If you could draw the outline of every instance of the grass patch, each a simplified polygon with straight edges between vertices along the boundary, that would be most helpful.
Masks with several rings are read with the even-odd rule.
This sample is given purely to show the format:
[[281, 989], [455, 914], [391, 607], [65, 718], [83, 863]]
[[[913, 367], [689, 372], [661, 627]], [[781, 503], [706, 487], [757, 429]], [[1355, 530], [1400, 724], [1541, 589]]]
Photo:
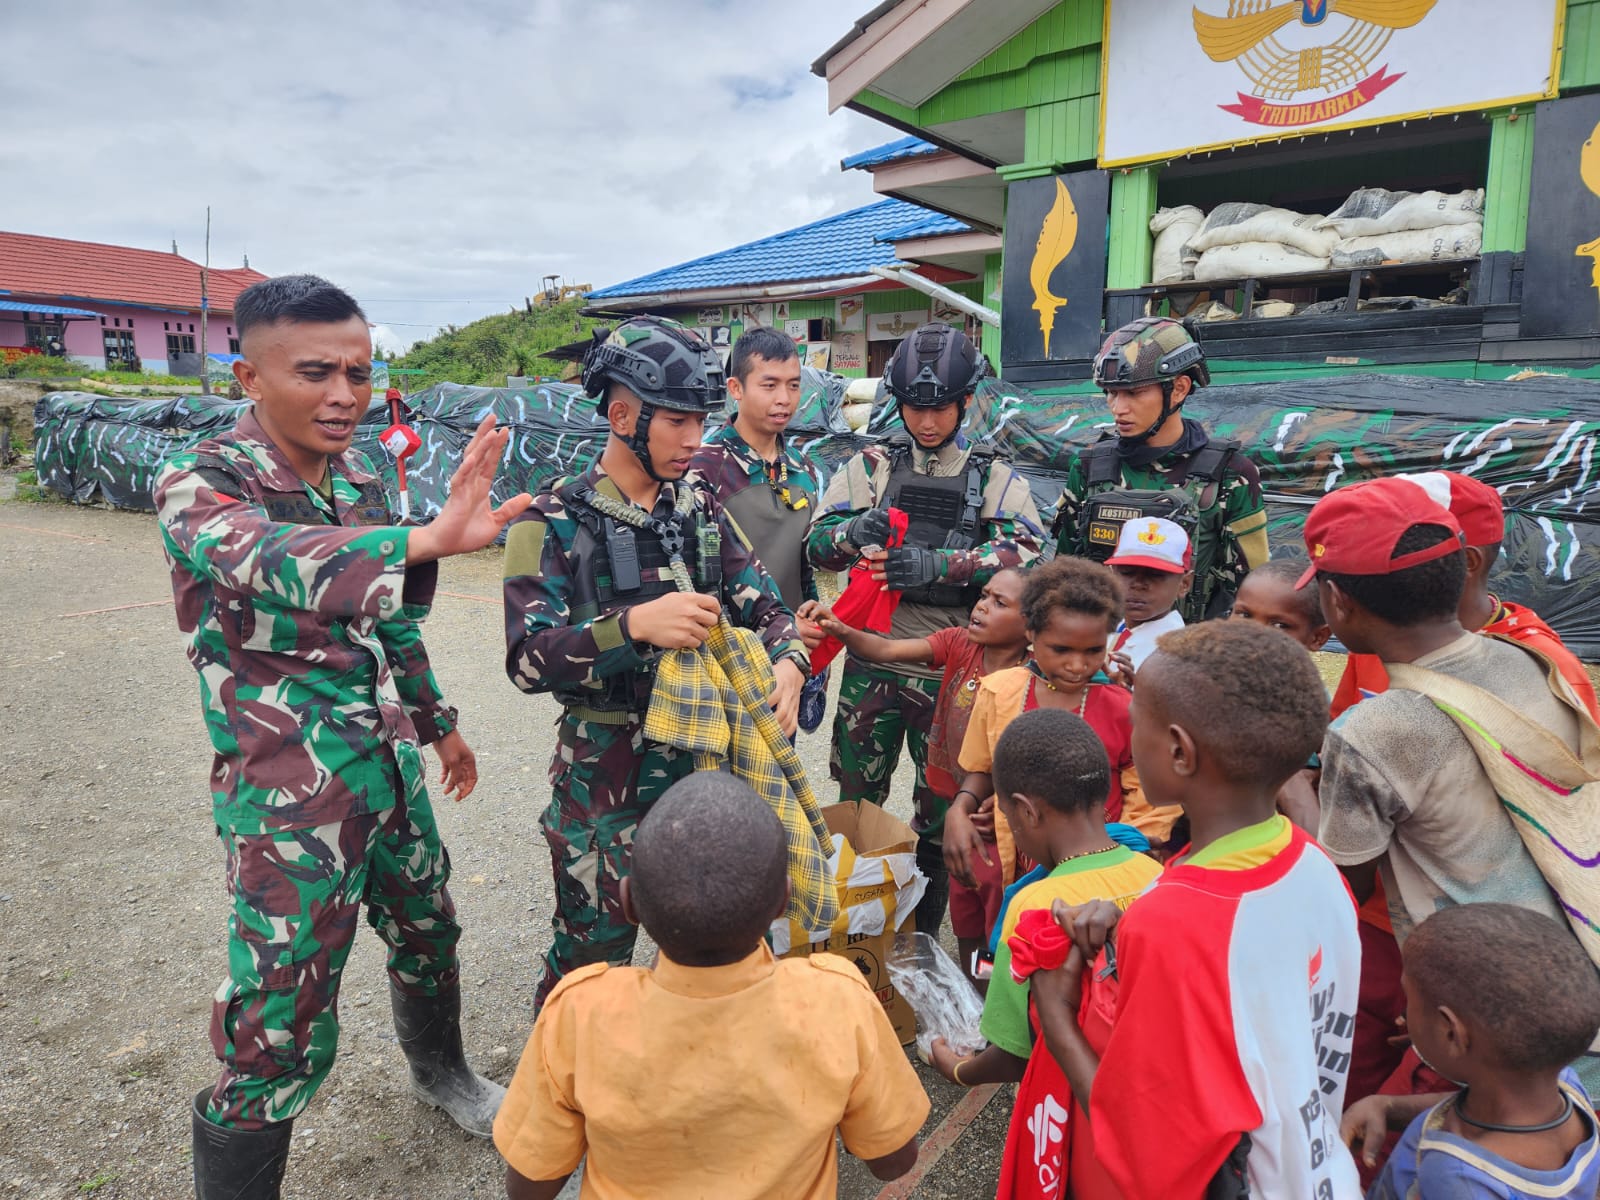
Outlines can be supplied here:
[[79, 1194], [92, 1194], [104, 1186], [117, 1181], [120, 1177], [119, 1173], [102, 1171], [98, 1173], [78, 1185]]

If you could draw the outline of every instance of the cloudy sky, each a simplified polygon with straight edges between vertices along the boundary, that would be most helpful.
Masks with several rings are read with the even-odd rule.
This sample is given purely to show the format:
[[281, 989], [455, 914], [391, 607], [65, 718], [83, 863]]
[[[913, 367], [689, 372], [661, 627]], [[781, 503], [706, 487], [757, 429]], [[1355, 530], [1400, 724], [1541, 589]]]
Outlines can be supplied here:
[[899, 136], [894, 130], [848, 112], [827, 117], [825, 87], [808, 66], [872, 6], [872, 0], [744, 0], [469, 0], [460, 4], [287, 0], [267, 5], [73, 0], [61, 5], [2, 5], [0, 107], [9, 116], [0, 151], [0, 229], [153, 248], [201, 257], [206, 204], [212, 206], [212, 263], [279, 273], [316, 271], [354, 292], [392, 345], [523, 302], [548, 272], [600, 287], [874, 200], [866, 173], [838, 171], [840, 157]]

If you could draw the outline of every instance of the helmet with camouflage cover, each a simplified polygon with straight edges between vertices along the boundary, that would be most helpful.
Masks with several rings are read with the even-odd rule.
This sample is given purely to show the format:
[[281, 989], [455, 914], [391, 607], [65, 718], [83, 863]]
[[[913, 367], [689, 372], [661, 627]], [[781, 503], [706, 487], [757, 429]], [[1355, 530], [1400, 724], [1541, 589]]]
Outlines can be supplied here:
[[1210, 378], [1203, 349], [1185, 326], [1177, 320], [1161, 317], [1143, 317], [1122, 326], [1109, 335], [1094, 360], [1094, 381], [1103, 390], [1133, 389], [1155, 384], [1162, 388], [1162, 406], [1156, 419], [1143, 433], [1122, 439], [1126, 442], [1145, 442], [1166, 424], [1183, 401], [1181, 396], [1174, 403], [1174, 383], [1180, 376], [1187, 376], [1192, 387], [1206, 386]]
[[1134, 388], [1153, 383], [1169, 384], [1180, 375], [1189, 375], [1194, 386], [1205, 386], [1210, 378], [1203, 349], [1180, 321], [1164, 317], [1142, 317], [1120, 327], [1108, 336], [1094, 359], [1094, 380], [1101, 389]]
[[962, 331], [942, 322], [931, 322], [906, 335], [895, 349], [883, 377], [883, 385], [899, 405], [915, 408], [942, 408], [953, 403], [963, 405], [980, 381], [991, 374], [988, 361]]
[[631, 318], [608, 332], [598, 328], [584, 358], [581, 382], [586, 394], [599, 399], [599, 412], [605, 413], [609, 382], [621, 384], [641, 400], [639, 416], [627, 443], [651, 478], [663, 483], [669, 480], [657, 472], [649, 453], [649, 428], [656, 409], [703, 415], [721, 411], [725, 389], [724, 372], [716, 352], [699, 334], [669, 319], [651, 316]]
[[598, 329], [585, 355], [581, 383], [588, 395], [604, 399], [607, 382], [619, 382], [648, 404], [677, 411], [708, 414], [721, 411], [725, 390], [724, 371], [714, 350], [698, 333], [664, 317], [633, 317], [609, 331]]

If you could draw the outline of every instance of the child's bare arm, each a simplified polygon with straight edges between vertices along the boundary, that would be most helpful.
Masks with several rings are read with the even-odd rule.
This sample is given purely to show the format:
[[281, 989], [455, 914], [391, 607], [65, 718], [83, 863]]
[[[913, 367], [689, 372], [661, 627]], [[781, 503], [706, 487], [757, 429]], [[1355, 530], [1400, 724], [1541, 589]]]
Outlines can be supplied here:
[[[930, 1063], [947, 1080], [969, 1087], [981, 1084], [1021, 1082], [1026, 1072], [1027, 1060], [1016, 1056], [996, 1045], [990, 1045], [977, 1054], [964, 1059], [957, 1057], [943, 1038], [935, 1038], [930, 1049]], [[959, 1069], [960, 1079], [955, 1077]]]
[[820, 607], [812, 611], [812, 617], [822, 628], [824, 632], [836, 638], [855, 656], [868, 662], [883, 664], [911, 663], [926, 664], [933, 661], [933, 647], [926, 638], [892, 639], [852, 627], [838, 620], [830, 609]]
[[945, 816], [942, 843], [947, 870], [962, 884], [972, 888], [976, 884], [972, 856], [978, 854], [986, 865], [992, 865], [994, 861], [984, 842], [993, 840], [992, 805], [990, 811], [984, 811], [984, 804], [993, 794], [992, 778], [985, 772], [968, 772], [965, 777]]
[[523, 1176], [512, 1167], [508, 1166], [506, 1174], [506, 1190], [507, 1200], [555, 1200], [571, 1174], [555, 1180], [530, 1180]]
[[1352, 1152], [1360, 1157], [1368, 1167], [1374, 1167], [1389, 1133], [1403, 1131], [1414, 1118], [1449, 1097], [1449, 1093], [1405, 1096], [1371, 1095], [1351, 1105], [1345, 1112], [1341, 1121], [1340, 1135]]
[[896, 1179], [906, 1174], [915, 1166], [918, 1155], [918, 1140], [914, 1136], [897, 1150], [887, 1155], [872, 1159], [865, 1160], [867, 1167], [876, 1178], [886, 1181]]

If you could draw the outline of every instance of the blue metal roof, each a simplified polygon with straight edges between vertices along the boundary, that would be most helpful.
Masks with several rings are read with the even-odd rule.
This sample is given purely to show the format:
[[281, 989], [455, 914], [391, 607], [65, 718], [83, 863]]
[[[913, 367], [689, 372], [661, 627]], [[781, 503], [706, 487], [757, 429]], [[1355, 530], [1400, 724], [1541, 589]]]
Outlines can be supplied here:
[[929, 212], [923, 218], [878, 235], [878, 241], [888, 242], [947, 234], [971, 232], [971, 226], [956, 218], [935, 212]]
[[932, 220], [947, 222], [952, 226], [939, 232], [960, 232], [968, 226], [904, 201], [890, 198], [771, 236], [588, 293], [587, 301], [633, 296], [831, 278], [866, 274], [872, 266], [896, 262], [892, 247], [884, 240], [885, 235], [913, 225], [921, 226]]
[[67, 316], [96, 318], [102, 315], [98, 312], [73, 308], [48, 305], [32, 302], [0, 300], [0, 311], [32, 313], [50, 316]]
[[941, 148], [916, 136], [908, 136], [844, 158], [841, 162], [841, 170], [866, 169], [897, 160], [928, 156], [942, 152]]

